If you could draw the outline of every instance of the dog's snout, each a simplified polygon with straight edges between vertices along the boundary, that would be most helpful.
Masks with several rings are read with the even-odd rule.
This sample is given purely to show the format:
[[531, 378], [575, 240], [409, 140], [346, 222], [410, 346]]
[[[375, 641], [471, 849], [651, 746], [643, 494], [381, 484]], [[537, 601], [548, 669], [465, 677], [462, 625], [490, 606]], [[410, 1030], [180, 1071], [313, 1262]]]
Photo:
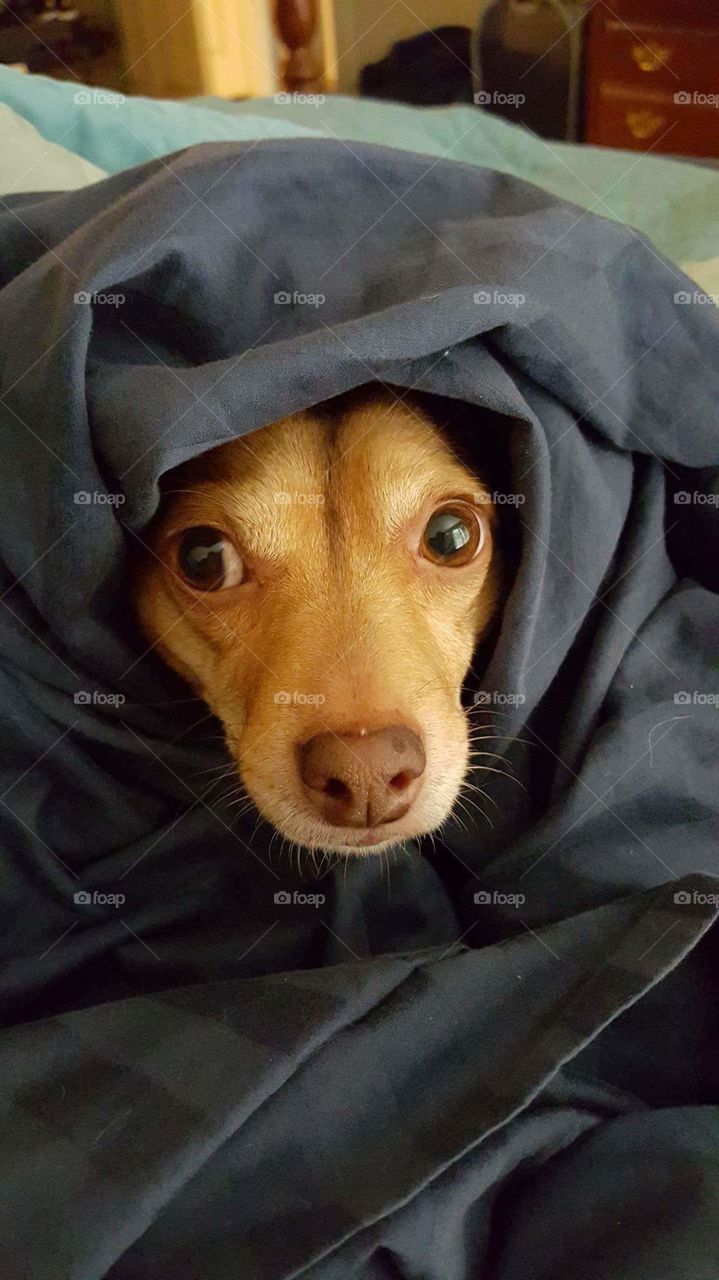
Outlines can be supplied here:
[[419, 735], [407, 726], [394, 725], [369, 733], [323, 733], [312, 738], [300, 748], [300, 773], [307, 793], [315, 808], [326, 821], [336, 826], [373, 827], [398, 820], [407, 813], [419, 788], [426, 762], [424, 749]]

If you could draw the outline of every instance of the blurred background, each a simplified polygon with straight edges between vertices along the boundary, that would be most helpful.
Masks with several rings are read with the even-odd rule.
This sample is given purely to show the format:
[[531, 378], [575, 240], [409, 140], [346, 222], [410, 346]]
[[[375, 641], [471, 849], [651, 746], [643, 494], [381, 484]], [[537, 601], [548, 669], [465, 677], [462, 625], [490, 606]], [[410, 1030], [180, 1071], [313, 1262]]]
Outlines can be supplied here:
[[235, 100], [286, 93], [300, 101], [308, 95], [340, 93], [431, 106], [467, 102], [544, 136], [624, 149], [719, 159], [719, 5], [716, 0], [76, 0], [0, 0], [0, 62], [26, 71], [133, 94], [170, 98], [214, 96]]

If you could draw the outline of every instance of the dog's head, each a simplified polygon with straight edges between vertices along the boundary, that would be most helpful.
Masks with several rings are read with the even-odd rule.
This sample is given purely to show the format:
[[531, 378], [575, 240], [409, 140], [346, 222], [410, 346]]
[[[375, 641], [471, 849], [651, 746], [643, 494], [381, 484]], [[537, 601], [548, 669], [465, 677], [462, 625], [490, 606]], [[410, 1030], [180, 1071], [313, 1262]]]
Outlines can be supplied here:
[[475, 647], [498, 611], [501, 578], [495, 514], [486, 485], [461, 463], [425, 412], [383, 396], [345, 402], [331, 414], [306, 411], [204, 454], [167, 475], [160, 512], [146, 536], [148, 550], [136, 578], [136, 594], [141, 624], [165, 660], [191, 683], [220, 719], [244, 786], [262, 815], [289, 839], [304, 846], [347, 853], [377, 850], [435, 829], [447, 818], [457, 797], [468, 763], [468, 729], [460, 692]]

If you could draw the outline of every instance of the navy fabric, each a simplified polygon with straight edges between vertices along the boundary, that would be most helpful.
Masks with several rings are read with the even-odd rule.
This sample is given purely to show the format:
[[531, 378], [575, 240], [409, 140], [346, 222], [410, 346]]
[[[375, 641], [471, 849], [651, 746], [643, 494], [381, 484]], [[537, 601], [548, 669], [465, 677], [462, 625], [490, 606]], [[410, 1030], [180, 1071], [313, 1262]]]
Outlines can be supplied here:
[[[305, 141], [202, 146], [72, 193], [0, 201], [0, 734], [2, 1097], [2, 1280], [198, 1280], [362, 1277], [373, 1280], [715, 1280], [719, 1193], [717, 917], [719, 874], [716, 770], [719, 609], [700, 564], [716, 564], [718, 512], [703, 487], [719, 461], [717, 323], [713, 309], [674, 300], [695, 287], [633, 230], [593, 217], [507, 176], [375, 147]], [[371, 857], [317, 875], [291, 867], [253, 814], [236, 820], [202, 781], [225, 762], [219, 724], [150, 650], [134, 624], [127, 563], [157, 505], [160, 475], [203, 450], [360, 384], [380, 380], [400, 396], [416, 389], [460, 401], [474, 426], [478, 468], [489, 422], [512, 481], [521, 554], [493, 655], [467, 679], [468, 714], [486, 727], [500, 771], [477, 770], [493, 825], [472, 810], [387, 870]], [[323, 902], [276, 900], [297, 891]]]

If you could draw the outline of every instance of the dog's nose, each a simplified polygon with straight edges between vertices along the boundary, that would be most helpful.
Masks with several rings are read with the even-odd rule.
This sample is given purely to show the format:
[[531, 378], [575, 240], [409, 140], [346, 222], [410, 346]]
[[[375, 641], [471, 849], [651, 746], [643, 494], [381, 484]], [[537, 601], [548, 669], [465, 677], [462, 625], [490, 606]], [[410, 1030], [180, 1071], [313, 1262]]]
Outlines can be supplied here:
[[312, 738], [300, 748], [300, 769], [302, 780], [315, 808], [326, 821], [337, 826], [372, 827], [397, 820], [406, 814], [419, 788], [426, 761], [423, 745], [417, 733], [405, 726], [395, 725], [369, 733], [345, 734], [323, 733]]

